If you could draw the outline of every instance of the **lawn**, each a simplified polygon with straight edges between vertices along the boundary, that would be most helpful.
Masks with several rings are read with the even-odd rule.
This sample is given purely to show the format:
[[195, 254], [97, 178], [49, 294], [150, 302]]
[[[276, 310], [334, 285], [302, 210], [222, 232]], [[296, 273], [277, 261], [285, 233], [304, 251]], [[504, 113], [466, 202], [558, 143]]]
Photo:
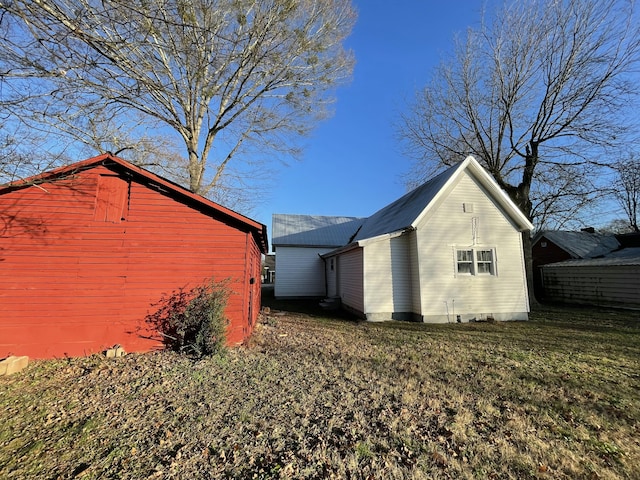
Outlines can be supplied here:
[[24, 372], [0, 379], [0, 478], [162, 478], [348, 478], [625, 479], [640, 479], [640, 312], [555, 308], [535, 310], [529, 322], [434, 325], [394, 322], [373, 324], [345, 318], [332, 318], [303, 303], [274, 304], [269, 315], [265, 315], [249, 345], [199, 362], [166, 352], [107, 359], [100, 356], [78, 359], [33, 362]]

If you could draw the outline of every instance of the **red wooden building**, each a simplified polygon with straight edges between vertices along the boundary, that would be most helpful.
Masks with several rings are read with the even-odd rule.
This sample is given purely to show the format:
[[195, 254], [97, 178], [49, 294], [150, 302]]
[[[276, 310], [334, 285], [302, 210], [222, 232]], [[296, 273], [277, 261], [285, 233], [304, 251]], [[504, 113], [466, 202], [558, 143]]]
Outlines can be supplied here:
[[265, 226], [110, 154], [106, 154], [0, 188], [0, 359], [10, 355], [26, 355], [36, 358], [89, 355], [118, 344], [129, 352], [143, 352], [162, 347], [159, 335], [144, 321], [165, 294], [213, 281], [229, 280], [231, 292], [226, 311], [230, 323], [227, 332], [228, 344], [238, 344], [250, 335], [260, 309], [261, 255], [268, 250]]
[[544, 230], [539, 231], [532, 239], [533, 276], [535, 297], [539, 300], [544, 300], [546, 295], [542, 277], [541, 266], [572, 259], [580, 259], [597, 257], [610, 253], [621, 246], [615, 235], [598, 233], [592, 228], [588, 227], [578, 231]]

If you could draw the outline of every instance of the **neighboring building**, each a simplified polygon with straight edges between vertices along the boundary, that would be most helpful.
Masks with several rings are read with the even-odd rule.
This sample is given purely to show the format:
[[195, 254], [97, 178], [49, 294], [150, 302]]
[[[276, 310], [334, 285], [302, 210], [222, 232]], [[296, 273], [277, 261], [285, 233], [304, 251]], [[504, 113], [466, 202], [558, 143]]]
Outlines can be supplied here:
[[[512, 320], [528, 318], [529, 305], [523, 251], [522, 233], [530, 231], [533, 226], [476, 160], [469, 157], [364, 220], [352, 219], [340, 222], [342, 243], [337, 249], [335, 244], [318, 248], [308, 238], [313, 236], [312, 217], [299, 216], [286, 233], [288, 249], [306, 249], [305, 259], [321, 256], [324, 264], [315, 262], [311, 272], [318, 295], [339, 298], [343, 306], [370, 320], [408, 319], [429, 322], [449, 322], [487, 319]], [[276, 254], [279, 274], [276, 280], [276, 295], [280, 281], [286, 282], [288, 297], [303, 293], [295, 287], [308, 279], [297, 266], [296, 256], [281, 258], [279, 249]], [[276, 227], [283, 217], [274, 215], [274, 244], [284, 244]], [[284, 272], [299, 272], [296, 281], [287, 283]], [[331, 232], [331, 221], [323, 216], [323, 226]], [[324, 276], [318, 273], [318, 266], [324, 267]]]
[[567, 303], [625, 308], [640, 309], [640, 247], [626, 248], [609, 253], [598, 258], [592, 258], [566, 261], [544, 265], [542, 269], [542, 276], [545, 292], [545, 298], [549, 300]]
[[543, 287], [542, 277], [540, 268], [544, 265], [568, 260], [592, 258], [605, 255], [619, 248], [620, 244], [615, 235], [598, 233], [593, 228], [587, 228], [580, 231], [570, 231], [548, 230], [540, 231], [533, 237], [532, 243], [533, 274], [535, 295], [539, 300], [546, 299], [546, 293]]
[[615, 236], [619, 243], [621, 248], [640, 248], [640, 232], [631, 232], [633, 233], [616, 234]]
[[276, 271], [275, 254], [268, 254], [264, 256], [263, 265], [263, 279], [264, 283], [268, 283], [270, 284], [274, 283], [275, 279]]
[[0, 215], [3, 227], [0, 247], [0, 358], [11, 354], [42, 358], [89, 355], [119, 343], [128, 352], [162, 348], [161, 337], [145, 321], [145, 317], [154, 312], [163, 296], [213, 280], [228, 281], [232, 292], [225, 312], [230, 322], [226, 337], [230, 344], [240, 343], [250, 335], [260, 309], [261, 255], [268, 251], [266, 229], [263, 225], [191, 192], [173, 183], [110, 154], [106, 154], [0, 188]]

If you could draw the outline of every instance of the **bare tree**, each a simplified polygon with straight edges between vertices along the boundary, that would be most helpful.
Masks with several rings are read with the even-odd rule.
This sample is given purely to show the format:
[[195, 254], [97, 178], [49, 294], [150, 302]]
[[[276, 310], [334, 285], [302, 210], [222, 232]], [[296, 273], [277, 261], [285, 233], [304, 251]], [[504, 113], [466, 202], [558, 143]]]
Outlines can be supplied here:
[[[234, 159], [237, 169], [245, 173], [249, 163], [273, 157], [278, 153], [291, 154], [297, 151], [297, 139], [328, 113], [332, 88], [351, 77], [353, 57], [341, 47], [355, 22], [355, 13], [348, 0], [106, 0], [0, 0], [2, 34], [0, 60], [4, 100], [16, 100], [16, 112], [33, 128], [43, 122], [53, 123], [67, 134], [95, 147], [105, 141], [97, 141], [88, 120], [109, 124], [110, 130], [119, 124], [120, 135], [106, 137], [120, 139], [119, 148], [132, 147], [121, 140], [177, 134], [183, 145], [186, 159], [184, 175], [192, 192], [215, 196], [217, 188], [223, 191], [229, 166]], [[25, 105], [38, 114], [27, 117]]]
[[43, 151], [41, 147], [45, 141], [43, 137], [36, 132], [30, 131], [22, 125], [0, 119], [0, 185], [24, 178], [46, 170], [68, 163], [69, 159], [64, 148], [55, 153]]
[[640, 204], [640, 160], [636, 157], [632, 155], [627, 159], [618, 161], [614, 166], [617, 176], [613, 189], [614, 196], [622, 207], [627, 217], [627, 227], [634, 232], [640, 232], [638, 224], [638, 220]]
[[632, 231], [629, 227], [627, 220], [617, 218], [606, 223], [598, 229], [601, 233], [610, 234], [623, 234], [632, 233]]
[[596, 165], [603, 160], [588, 157], [594, 152], [589, 147], [612, 147], [623, 137], [626, 123], [621, 122], [621, 115], [635, 91], [635, 85], [627, 75], [638, 60], [640, 37], [630, 10], [622, 8], [621, 1], [585, 2], [578, 0], [533, 0], [514, 3], [498, 13], [491, 26], [483, 26], [480, 31], [469, 31], [466, 42], [458, 44], [454, 58], [436, 71], [431, 84], [419, 93], [409, 112], [401, 118], [400, 133], [418, 159], [415, 170], [419, 177], [470, 154], [476, 156], [529, 217], [536, 221], [531, 191], [539, 178], [549, 189], [556, 178], [560, 181], [557, 191], [566, 190], [567, 177], [580, 178], [580, 169], [587, 161]]
[[[624, 117], [637, 89], [631, 78], [631, 70], [637, 63], [640, 50], [640, 36], [631, 3], [615, 0], [592, 2], [577, 0], [529, 0], [506, 3], [490, 24], [483, 24], [477, 31], [469, 30], [465, 41], [457, 43], [453, 58], [441, 64], [434, 73], [431, 83], [418, 94], [399, 124], [399, 133], [416, 160], [413, 176], [418, 181], [443, 167], [472, 154], [484, 165], [497, 182], [535, 224], [542, 225], [552, 220], [561, 223], [574, 215], [578, 206], [597, 194], [595, 169], [607, 160], [601, 152], [615, 148], [626, 133], [630, 121]], [[530, 267], [530, 236], [524, 235], [525, 253]]]

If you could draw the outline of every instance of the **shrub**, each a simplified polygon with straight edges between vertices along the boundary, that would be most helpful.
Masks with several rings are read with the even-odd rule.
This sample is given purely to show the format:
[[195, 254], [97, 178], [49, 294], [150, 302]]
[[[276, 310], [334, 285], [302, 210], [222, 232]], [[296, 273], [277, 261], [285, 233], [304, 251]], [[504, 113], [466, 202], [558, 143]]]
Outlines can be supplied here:
[[227, 320], [224, 313], [229, 293], [228, 282], [216, 282], [212, 280], [206, 284], [195, 287], [189, 290], [182, 288], [167, 296], [163, 297], [157, 305], [158, 309], [155, 313], [148, 315], [147, 322], [152, 324], [162, 336], [165, 347], [174, 351], [194, 356], [198, 358], [211, 355], [225, 349]]

